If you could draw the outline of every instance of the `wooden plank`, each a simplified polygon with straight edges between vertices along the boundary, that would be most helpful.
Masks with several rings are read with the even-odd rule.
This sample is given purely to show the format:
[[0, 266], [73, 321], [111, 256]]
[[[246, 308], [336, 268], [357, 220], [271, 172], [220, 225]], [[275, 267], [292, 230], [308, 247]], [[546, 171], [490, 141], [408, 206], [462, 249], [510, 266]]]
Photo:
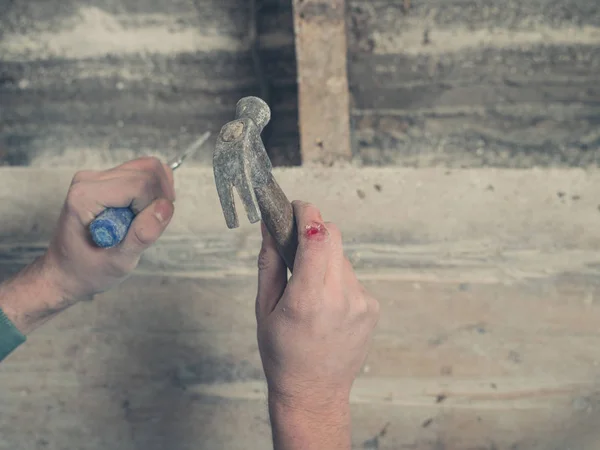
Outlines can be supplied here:
[[[600, 9], [594, 0], [564, 0], [506, 1], [500, 9], [493, 0], [435, 0], [408, 4], [400, 0], [349, 1], [348, 15], [348, 65], [351, 105], [353, 159], [371, 165], [482, 167], [595, 166], [599, 159], [598, 110]], [[265, 82], [256, 76], [249, 38], [250, 7], [240, 0], [176, 1], [163, 4], [152, 1], [33, 0], [8, 2], [0, 18], [2, 66], [0, 70], [0, 95], [3, 99], [0, 163], [15, 165], [79, 165], [117, 162], [151, 152], [166, 157], [208, 129], [217, 133], [242, 94], [261, 95]], [[266, 132], [267, 148], [275, 164], [300, 164], [296, 60], [291, 3], [272, 0], [260, 2], [257, 46], [273, 110], [273, 122]], [[310, 110], [302, 120], [328, 130], [346, 108], [345, 94], [332, 99], [344, 103], [341, 109], [319, 90], [327, 91], [326, 74], [301, 79], [316, 93], [305, 108]], [[208, 145], [191, 162], [210, 164], [211, 149]], [[310, 136], [304, 145], [318, 157], [318, 136]], [[327, 46], [306, 51], [311, 58], [328, 57]], [[329, 119], [321, 102], [338, 109]], [[325, 44], [342, 46], [344, 42], [333, 40]], [[337, 143], [327, 151], [347, 148]], [[337, 59], [346, 53], [334, 51]]]
[[[273, 164], [299, 165], [296, 77], [291, 6], [267, 4], [262, 8], [257, 36], [264, 75], [257, 76], [249, 41], [249, 14], [247, 3], [236, 0], [202, 2], [176, 1], [164, 6], [153, 1], [98, 2], [71, 0], [55, 1], [10, 2], [0, 20], [0, 53], [4, 56], [0, 73], [0, 95], [3, 99], [2, 122], [0, 130], [0, 165], [66, 165], [116, 163], [145, 154], [156, 154], [166, 158], [207, 130], [216, 135], [224, 124], [232, 119], [237, 101], [244, 95], [260, 95], [263, 83], [270, 85], [273, 121], [264, 136]], [[212, 149], [208, 144], [189, 161], [208, 165], [212, 162]]]
[[[600, 228], [588, 226], [597, 220], [600, 213], [597, 195], [600, 178], [599, 172], [576, 169], [533, 170], [467, 169], [462, 170], [379, 168], [360, 169], [352, 168], [275, 169], [274, 174], [289, 198], [310, 201], [318, 205], [326, 219], [339, 223], [347, 241], [402, 245], [407, 249], [439, 245], [438, 250], [454, 256], [478, 247], [480, 252], [492, 254], [496, 248], [529, 249], [533, 252], [572, 251], [598, 251], [600, 243]], [[0, 238], [4, 241], [46, 241], [54, 228], [64, 197], [74, 173], [74, 169], [1, 168], [0, 173], [0, 206], [3, 218], [0, 222]], [[249, 236], [259, 235], [258, 227], [242, 222], [238, 230], [227, 230], [216, 191], [212, 169], [183, 166], [175, 178], [177, 197], [176, 213], [164, 238], [195, 237], [202, 243], [203, 237], [219, 235], [224, 239], [239, 239], [240, 246]]]
[[598, 2], [591, 0], [567, 0], [505, 1], [501, 9], [491, 0], [436, 0], [412, 3], [409, 12], [399, 0], [376, 0], [371, 2], [351, 1], [349, 16], [349, 81], [353, 104], [352, 109], [354, 153], [357, 159], [369, 165], [480, 167], [596, 166], [600, 153], [597, 125], [599, 116], [597, 87], [600, 83], [597, 69], [600, 65], [600, 10]]
[[[391, 280], [365, 281], [365, 285], [379, 301], [383, 312], [362, 377], [367, 382], [354, 402], [433, 405], [437, 394], [446, 393], [449, 405], [462, 408], [482, 408], [497, 404], [499, 408], [541, 408], [555, 396], [571, 395], [577, 389], [594, 388], [600, 369], [600, 333], [597, 324], [600, 319], [600, 287], [595, 280], [569, 277], [551, 277], [542, 281], [530, 281], [511, 286], [439, 282], [410, 282]], [[208, 384], [259, 381], [263, 380], [255, 336], [254, 302], [256, 290], [256, 275], [183, 279], [176, 276], [148, 277], [134, 276], [112, 291], [78, 306], [38, 331], [27, 346], [33, 346], [40, 357], [32, 359], [28, 351], [11, 354], [11, 364], [2, 365], [2, 374], [53, 372], [83, 371], [86, 375], [86, 384], [101, 384], [101, 378], [120, 376], [138, 380], [159, 377], [184, 387]], [[46, 385], [60, 386], [77, 381], [58, 377], [45, 380]], [[30, 382], [23, 378], [12, 382], [21, 387]], [[404, 394], [392, 383], [395, 378], [405, 389]], [[511, 391], [522, 392], [518, 395], [507, 395]], [[536, 322], [529, 319], [537, 312]], [[153, 360], [152, 354], [163, 356]]]
[[[383, 245], [379, 236], [363, 236], [359, 239], [347, 237], [345, 241], [345, 252], [362, 280], [401, 280], [475, 283], [515, 283], [525, 280], [537, 280], [566, 273], [575, 273], [591, 277], [600, 275], [598, 249], [537, 249], [531, 245], [512, 249], [509, 243], [498, 243], [491, 248], [488, 241], [461, 240], [450, 244], [443, 242], [432, 242], [425, 244], [407, 244], [388, 237]], [[174, 276], [182, 278], [220, 278], [224, 276], [253, 275], [256, 269], [256, 256], [260, 248], [260, 235], [257, 229], [243, 233], [204, 233], [200, 236], [190, 235], [174, 235], [170, 233], [144, 254], [137, 269], [137, 274], [150, 277], [161, 276]], [[0, 241], [0, 268], [6, 272], [15, 272], [43, 253], [48, 245], [46, 241], [19, 240], [12, 238], [10, 242]]]
[[[270, 448], [270, 434], [264, 400], [224, 401], [199, 395], [190, 395], [174, 389], [166, 389], [158, 384], [147, 384], [120, 396], [112, 397], [105, 389], [97, 388], [91, 391], [93, 395], [77, 395], [67, 389], [59, 392], [63, 403], [50, 399], [46, 402], [31, 401], [23, 410], [28, 412], [31, 420], [23, 424], [15, 421], [15, 428], [3, 430], [3, 449], [27, 450], [41, 448], [56, 450], [73, 447], [94, 450], [131, 450], [143, 448], [153, 450], [168, 448], [179, 450], [259, 450]], [[424, 450], [458, 450], [471, 449], [494, 450], [546, 450], [556, 448], [570, 448], [585, 450], [595, 450], [597, 435], [592, 423], [599, 417], [580, 413], [562, 423], [564, 407], [552, 414], [545, 412], [533, 414], [529, 411], [515, 411], [511, 414], [490, 410], [456, 416], [442, 406], [436, 410], [362, 406], [352, 410], [353, 421], [358, 425], [353, 429], [353, 449], [397, 450], [402, 448]], [[61, 420], [46, 420], [32, 409], [38, 407], [46, 408], [55, 413], [59, 412]], [[97, 408], [88, 409], [92, 401]], [[489, 429], [495, 430], [493, 434], [487, 434]], [[557, 443], [565, 447], [552, 447]], [[381, 432], [384, 436], [376, 440]]]
[[[600, 64], [600, 54], [595, 46], [578, 46], [577, 52], [566, 51], [561, 44], [526, 49], [502, 48], [471, 49], [444, 54], [443, 58], [436, 55], [388, 54], [365, 54], [355, 59], [350, 69], [352, 91], [356, 107], [353, 111], [354, 129], [360, 159], [371, 164], [380, 162], [418, 166], [436, 165], [465, 166], [496, 165], [516, 167], [530, 167], [534, 165], [594, 165], [600, 152], [595, 151], [598, 135], [595, 125], [600, 111], [597, 105], [599, 96], [597, 75], [589, 73], [588, 66]], [[370, 78], [373, 66], [378, 68], [378, 75]], [[507, 62], [501, 67], [496, 67], [498, 59]]]
[[[2, 449], [28, 450], [34, 448], [49, 448], [53, 450], [76, 447], [94, 450], [162, 449], [166, 448], [211, 450], [240, 449], [256, 450], [269, 448], [270, 433], [264, 399], [256, 400], [221, 399], [200, 393], [185, 392], [174, 388], [166, 388], [159, 383], [147, 382], [125, 392], [115, 393], [103, 387], [90, 388], [86, 394], [68, 387], [53, 391], [57, 399], [40, 394], [28, 400], [29, 394], [22, 394], [18, 402], [3, 403], [8, 407], [20, 409], [28, 421], [10, 419], [11, 428], [2, 428]], [[474, 449], [493, 450], [545, 450], [559, 448], [594, 450], [599, 438], [594, 423], [599, 416], [580, 411], [569, 415], [570, 405], [564, 405], [553, 411], [499, 411], [491, 409], [478, 411], [462, 411], [457, 414], [451, 409], [443, 406], [406, 408], [391, 405], [385, 406], [360, 405], [352, 408], [354, 449], [396, 450], [404, 448], [424, 450], [437, 450], [441, 448], [452, 450]], [[51, 411], [55, 418], [50, 420], [39, 415], [40, 410]], [[378, 439], [379, 448], [370, 443], [385, 429], [384, 436]]]
[[347, 161], [351, 159], [348, 81], [347, 76], [346, 9], [346, 0], [338, 0], [325, 2], [321, 0], [294, 0], [294, 25], [296, 37], [296, 54], [298, 75], [299, 113], [301, 136], [301, 153], [303, 163], [332, 164], [337, 161]]
[[[28, 395], [23, 394], [18, 404], [30, 420], [26, 422], [10, 421], [15, 427], [2, 429], [3, 449], [28, 450], [34, 448], [49, 448], [53, 450], [76, 447], [94, 450], [121, 449], [126, 450], [144, 448], [155, 450], [166, 448], [212, 450], [241, 449], [256, 450], [269, 448], [269, 430], [264, 400], [226, 400], [164, 387], [157, 383], [145, 383], [130, 391], [115, 394], [105, 388], [97, 387], [89, 390], [87, 395], [68, 388], [58, 391], [60, 400], [49, 398], [30, 399], [23, 407], [23, 398], [27, 399]], [[452, 450], [474, 449], [493, 450], [568, 448], [594, 450], [597, 436], [593, 422], [598, 419], [597, 415], [580, 412], [565, 418], [568, 407], [563, 407], [553, 412], [514, 411], [510, 414], [493, 410], [456, 414], [443, 406], [420, 408], [377, 407], [362, 405], [351, 410], [354, 422], [353, 437], [354, 449], [396, 450], [404, 448], [424, 450], [437, 450], [441, 448]], [[53, 412], [57, 420], [46, 420], [35, 407]], [[382, 431], [384, 436], [379, 438], [377, 447], [373, 442]], [[551, 447], [558, 442], [565, 447]]]
[[[88, 438], [92, 449], [135, 448], [143, 443], [153, 449], [164, 447], [170, 438], [181, 448], [265, 448], [269, 438], [265, 401], [265, 386], [256, 344], [253, 305], [256, 280], [245, 276], [214, 280], [184, 280], [173, 277], [133, 277], [109, 293], [74, 308], [36, 332], [26, 345], [0, 366], [1, 402], [11, 414], [0, 414], [0, 436], [15, 449], [31, 448], [29, 434], [46, 439], [52, 449], [69, 442], [73, 446]], [[597, 282], [564, 278], [507, 287], [500, 285], [473, 285], [466, 289], [459, 284], [382, 281], [367, 284], [382, 304], [382, 318], [368, 360], [354, 388], [352, 398], [354, 448], [362, 448], [387, 425], [387, 432], [379, 440], [380, 448], [395, 449], [411, 445], [425, 450], [477, 448], [490, 449], [547, 449], [549, 444], [560, 442], [571, 448], [593, 449], [582, 445], [600, 442], [595, 421], [600, 413], [598, 374], [600, 335], [596, 326], [600, 318], [599, 303], [584, 300], [590, 291], [596, 300], [600, 294]], [[40, 420], [38, 410], [52, 411], [50, 418]], [[542, 312], [533, 323], [530, 318], [537, 312]]]
[[[347, 253], [364, 279], [392, 278], [399, 280], [511, 283], [569, 273], [597, 276], [600, 229], [588, 226], [599, 218], [597, 192], [600, 179], [597, 173], [576, 170], [534, 171], [460, 170], [365, 169], [275, 170], [275, 176], [289, 197], [312, 201], [320, 207], [325, 217], [341, 225]], [[226, 230], [215, 187], [212, 170], [183, 167], [176, 178], [178, 196], [175, 216], [166, 234], [157, 245], [145, 254], [138, 273], [153, 276], [165, 274], [183, 277], [216, 277], [254, 273], [260, 235], [258, 228], [244, 222], [238, 230]], [[74, 170], [2, 169], [0, 179], [0, 206], [3, 217], [0, 227], [0, 265], [13, 271], [43, 250], [54, 227]]]
[[[600, 172], [578, 170], [509, 170], [313, 169], [275, 170], [275, 176], [290, 197], [315, 201], [327, 219], [339, 223], [360, 278], [381, 304], [382, 314], [369, 354], [352, 394], [354, 449], [481, 450], [547, 450], [551, 448], [596, 449], [600, 443], [597, 424], [600, 419], [600, 263], [600, 228], [589, 226], [600, 218], [597, 196]], [[178, 196], [175, 219], [160, 243], [145, 255], [138, 272], [115, 289], [91, 301], [79, 304], [34, 333], [26, 345], [0, 365], [0, 448], [13, 450], [81, 448], [96, 450], [131, 449], [258, 449], [270, 446], [264, 386], [256, 340], [254, 306], [259, 229], [246, 223], [238, 230], [226, 230], [210, 169], [182, 168], [176, 177]], [[73, 170], [3, 169], [0, 177], [0, 279], [42, 251], [54, 225]]]
[[[410, 2], [410, 8], [406, 8], [406, 3], [401, 0], [373, 0], [367, 3], [361, 0], [348, 0], [350, 14], [367, 21], [364, 31], [374, 28], [382, 32], [391, 32], [393, 27], [401, 23], [405, 25], [414, 25], [419, 21], [428, 19], [430, 24], [437, 28], [464, 27], [474, 30], [497, 27], [516, 31], [531, 30], [536, 27], [554, 24], [558, 28], [573, 26], [600, 26], [600, 9], [594, 0], [535, 0], [524, 2], [513, 0], [506, 1], [503, 8], [499, 9], [493, 0], [431, 0], [427, 2]], [[405, 33], [406, 29], [396, 29], [399, 34]]]

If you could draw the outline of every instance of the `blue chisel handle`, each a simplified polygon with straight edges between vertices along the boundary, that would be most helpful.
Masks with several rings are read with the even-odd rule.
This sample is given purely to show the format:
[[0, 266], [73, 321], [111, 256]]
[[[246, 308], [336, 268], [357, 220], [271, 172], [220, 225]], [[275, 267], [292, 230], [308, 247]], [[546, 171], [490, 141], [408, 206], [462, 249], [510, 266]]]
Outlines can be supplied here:
[[92, 239], [97, 246], [101, 248], [110, 248], [120, 244], [125, 237], [135, 216], [132, 210], [128, 207], [120, 208], [108, 208], [95, 218], [90, 225], [90, 230]]

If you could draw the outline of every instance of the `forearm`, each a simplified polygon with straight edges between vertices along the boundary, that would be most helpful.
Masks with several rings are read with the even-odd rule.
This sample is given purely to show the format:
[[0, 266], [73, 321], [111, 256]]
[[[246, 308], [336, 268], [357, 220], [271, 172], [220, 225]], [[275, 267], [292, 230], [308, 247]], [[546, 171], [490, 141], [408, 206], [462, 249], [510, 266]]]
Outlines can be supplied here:
[[52, 281], [56, 278], [51, 265], [46, 264], [44, 255], [36, 260], [13, 277], [0, 285], [0, 309], [18, 330], [25, 335], [32, 332], [36, 328], [68, 307], [70, 303], [61, 296], [57, 287]]
[[340, 402], [325, 408], [307, 408], [295, 404], [291, 401], [283, 401], [275, 395], [269, 395], [269, 409], [275, 450], [351, 450], [351, 424], [349, 402]]

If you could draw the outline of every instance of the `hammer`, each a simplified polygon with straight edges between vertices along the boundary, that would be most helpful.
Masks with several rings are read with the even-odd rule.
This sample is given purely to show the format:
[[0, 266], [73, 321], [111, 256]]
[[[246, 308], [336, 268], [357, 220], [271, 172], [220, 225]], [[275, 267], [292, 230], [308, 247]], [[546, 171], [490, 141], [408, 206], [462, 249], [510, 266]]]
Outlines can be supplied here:
[[275, 241], [280, 255], [291, 272], [293, 268], [298, 240], [297, 228], [292, 206], [272, 174], [272, 165], [260, 135], [271, 118], [270, 108], [262, 99], [255, 97], [244, 97], [237, 103], [235, 120], [223, 126], [217, 140], [213, 157], [213, 167], [216, 186], [226, 223], [229, 229], [237, 228], [239, 224], [234, 202], [233, 190], [235, 186], [251, 224], [261, 220]]

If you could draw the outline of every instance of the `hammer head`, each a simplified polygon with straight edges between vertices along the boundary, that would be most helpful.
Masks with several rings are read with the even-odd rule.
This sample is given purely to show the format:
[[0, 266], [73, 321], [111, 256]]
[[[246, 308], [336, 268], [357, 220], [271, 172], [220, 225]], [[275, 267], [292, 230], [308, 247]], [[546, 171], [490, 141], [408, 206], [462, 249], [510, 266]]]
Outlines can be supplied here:
[[250, 222], [255, 223], [261, 219], [260, 209], [256, 197], [254, 189], [267, 184], [270, 179], [272, 166], [261, 138], [261, 134], [265, 126], [269, 123], [271, 115], [270, 108], [262, 99], [255, 97], [244, 97], [237, 103], [235, 120], [223, 126], [218, 137], [213, 157], [213, 168], [216, 186], [228, 229], [239, 227], [232, 189], [235, 187], [243, 204]]

